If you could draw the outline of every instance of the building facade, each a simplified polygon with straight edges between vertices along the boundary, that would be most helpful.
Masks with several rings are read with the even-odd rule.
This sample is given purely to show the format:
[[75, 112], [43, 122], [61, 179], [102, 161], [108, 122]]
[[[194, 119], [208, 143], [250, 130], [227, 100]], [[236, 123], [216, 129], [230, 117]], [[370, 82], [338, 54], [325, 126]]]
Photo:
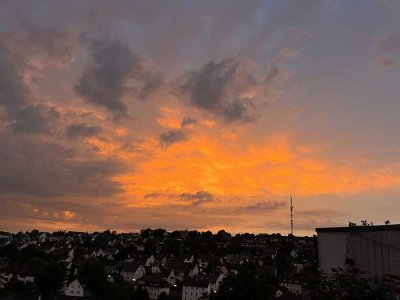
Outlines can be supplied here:
[[318, 242], [319, 268], [326, 273], [331, 273], [333, 268], [337, 268], [348, 269], [357, 268], [364, 272], [370, 276], [396, 275], [400, 276], [400, 225], [386, 225], [374, 226], [353, 226], [345, 227], [317, 228]]

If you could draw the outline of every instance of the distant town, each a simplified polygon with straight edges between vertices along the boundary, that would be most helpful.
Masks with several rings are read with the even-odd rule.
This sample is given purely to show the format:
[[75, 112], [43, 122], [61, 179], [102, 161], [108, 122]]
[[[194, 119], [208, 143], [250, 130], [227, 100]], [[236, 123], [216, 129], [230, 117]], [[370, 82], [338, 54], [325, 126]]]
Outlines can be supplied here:
[[163, 229], [146, 229], [136, 233], [118, 233], [110, 230], [92, 233], [59, 231], [51, 233], [36, 230], [16, 233], [0, 232], [0, 299], [179, 299], [186, 300], [209, 299], [397, 299], [400, 261], [399, 239], [400, 225], [387, 225], [376, 226], [350, 223], [349, 227], [329, 228], [316, 228], [317, 234], [311, 237], [284, 236], [280, 234], [231, 234], [222, 230], [217, 233], [192, 231], [167, 231]]

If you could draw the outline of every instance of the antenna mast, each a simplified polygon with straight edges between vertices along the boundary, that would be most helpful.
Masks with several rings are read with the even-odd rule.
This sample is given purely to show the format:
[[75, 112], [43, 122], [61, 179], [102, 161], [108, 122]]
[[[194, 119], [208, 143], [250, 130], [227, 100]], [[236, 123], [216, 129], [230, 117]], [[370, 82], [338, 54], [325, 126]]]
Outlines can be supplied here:
[[291, 218], [290, 222], [291, 228], [291, 233], [293, 236], [293, 224], [294, 226], [293, 217], [293, 201], [291, 195], [290, 197], [290, 210]]

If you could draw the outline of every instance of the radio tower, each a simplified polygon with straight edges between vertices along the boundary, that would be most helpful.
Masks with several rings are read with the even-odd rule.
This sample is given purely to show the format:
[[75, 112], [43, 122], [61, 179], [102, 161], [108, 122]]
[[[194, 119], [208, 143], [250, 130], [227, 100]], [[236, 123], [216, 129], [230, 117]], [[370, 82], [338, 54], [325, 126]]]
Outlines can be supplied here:
[[293, 236], [293, 224], [294, 226], [293, 217], [293, 201], [291, 196], [290, 198], [290, 210], [291, 218], [290, 222], [291, 228], [291, 233]]

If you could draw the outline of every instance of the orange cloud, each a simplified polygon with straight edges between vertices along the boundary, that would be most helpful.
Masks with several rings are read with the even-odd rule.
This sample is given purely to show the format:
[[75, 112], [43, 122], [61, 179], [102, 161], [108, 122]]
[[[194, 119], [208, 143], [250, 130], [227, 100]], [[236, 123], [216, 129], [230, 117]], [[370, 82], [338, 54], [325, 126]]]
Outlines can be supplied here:
[[191, 141], [175, 144], [164, 150], [155, 147], [151, 149], [152, 155], [140, 162], [135, 172], [118, 176], [115, 179], [124, 185], [128, 198], [135, 199], [134, 205], [141, 205], [145, 206], [172, 203], [173, 199], [158, 197], [154, 199], [143, 200], [143, 196], [149, 194], [157, 192], [166, 193], [176, 193], [195, 192], [204, 190], [225, 199], [229, 197], [240, 196], [244, 199], [248, 199], [252, 195], [270, 195], [281, 196], [293, 194], [298, 195], [335, 194], [351, 194], [358, 193], [368, 190], [377, 190], [400, 186], [400, 177], [392, 169], [383, 169], [359, 170], [355, 167], [338, 165], [331, 161], [313, 156], [311, 151], [297, 151], [298, 147], [291, 142], [288, 136], [283, 135], [272, 137], [261, 143], [248, 142], [239, 138], [224, 140], [197, 133]]
[[66, 218], [70, 219], [75, 217], [75, 212], [69, 210], [65, 210], [64, 212], [63, 210], [63, 214]]

